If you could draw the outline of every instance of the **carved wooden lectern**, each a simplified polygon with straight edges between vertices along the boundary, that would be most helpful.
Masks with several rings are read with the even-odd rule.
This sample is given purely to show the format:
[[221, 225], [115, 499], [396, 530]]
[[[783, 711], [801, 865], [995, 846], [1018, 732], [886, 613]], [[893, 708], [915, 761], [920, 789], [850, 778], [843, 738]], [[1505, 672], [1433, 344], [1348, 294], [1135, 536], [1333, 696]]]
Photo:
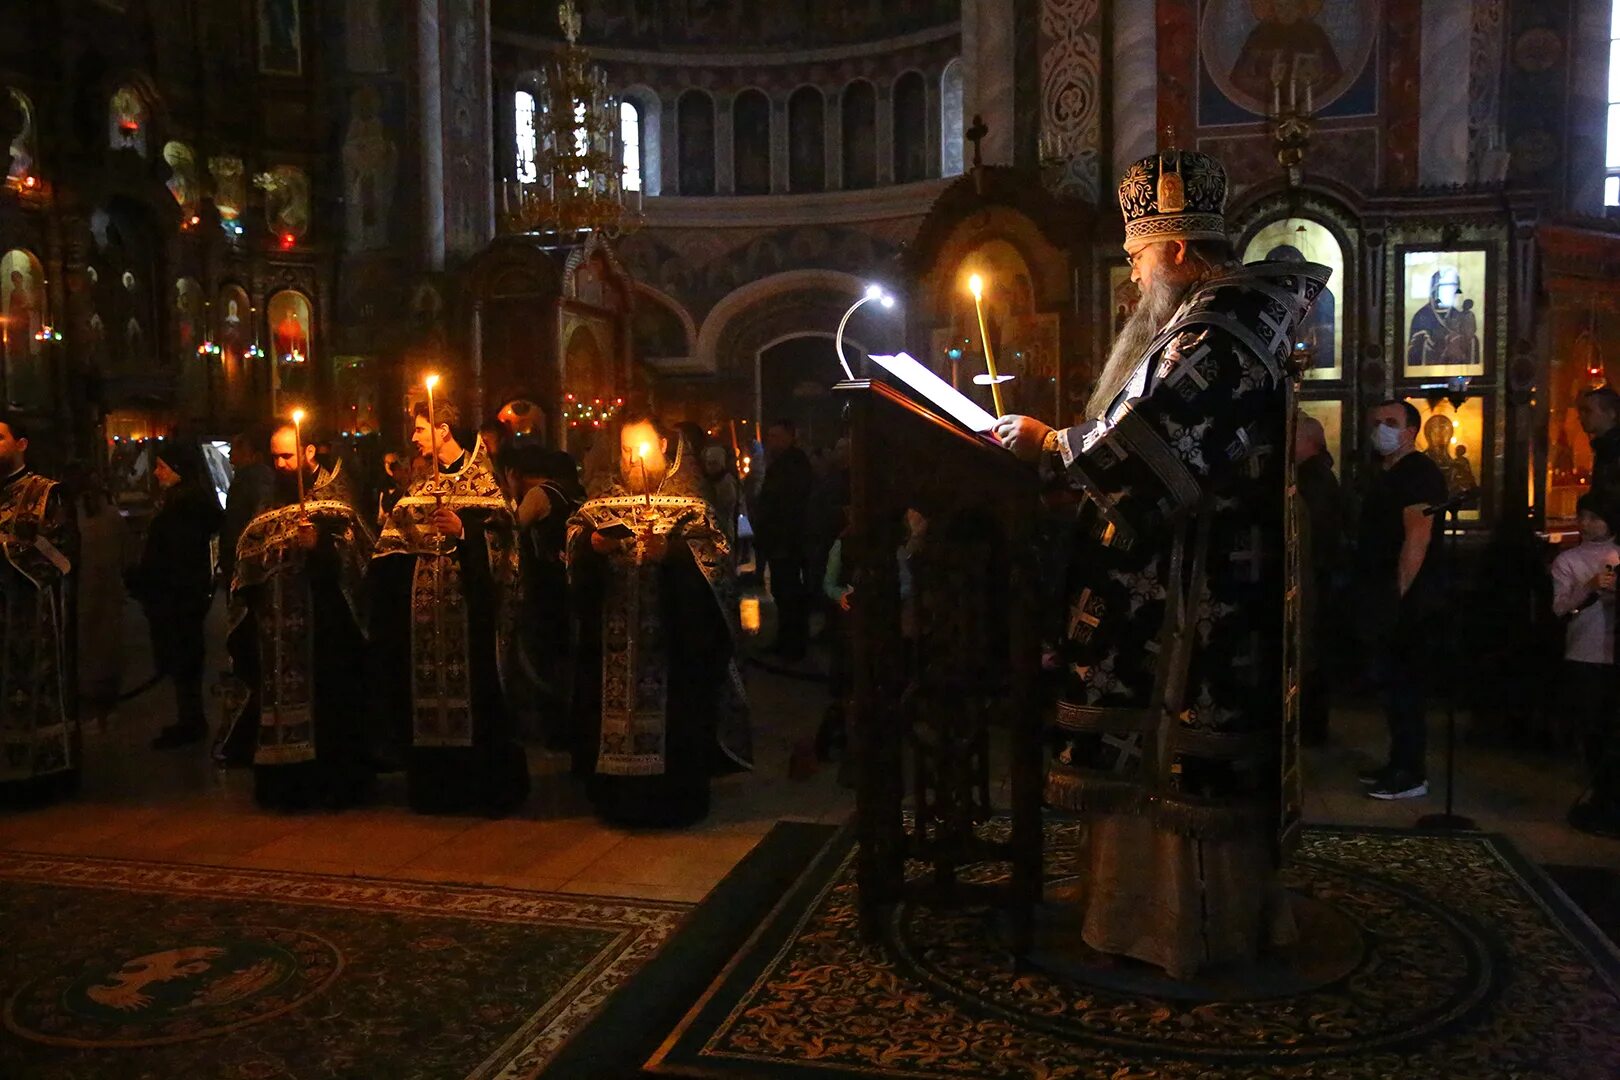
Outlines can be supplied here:
[[[985, 437], [975, 435], [913, 402], [886, 383], [856, 381], [834, 388], [847, 402], [851, 428], [852, 521], [843, 547], [855, 590], [851, 609], [854, 685], [852, 717], [857, 770], [858, 883], [863, 931], [873, 933], [896, 901], [912, 897], [934, 903], [985, 901], [1008, 908], [1015, 952], [1026, 952], [1041, 888], [1042, 725], [1036, 691], [1040, 655], [1035, 535], [1039, 488], [1037, 472]], [[997, 839], [977, 828], [991, 817], [990, 730], [1004, 727], [1011, 754], [1011, 838]], [[925, 536], [907, 560], [915, 617], [902, 620], [900, 551], [906, 541], [906, 510], [926, 519]], [[992, 887], [957, 880], [959, 869], [993, 860], [1012, 864], [1006, 883]], [[912, 822], [903, 817], [909, 758]], [[907, 859], [920, 861], [925, 872], [907, 877]]]

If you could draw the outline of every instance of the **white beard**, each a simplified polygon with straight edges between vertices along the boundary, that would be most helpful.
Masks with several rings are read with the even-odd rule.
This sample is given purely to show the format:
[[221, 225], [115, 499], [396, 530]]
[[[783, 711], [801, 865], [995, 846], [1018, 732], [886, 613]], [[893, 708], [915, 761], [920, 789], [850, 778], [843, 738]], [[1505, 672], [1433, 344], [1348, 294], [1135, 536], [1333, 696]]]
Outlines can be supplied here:
[[1145, 293], [1114, 341], [1104, 368], [1086, 405], [1086, 417], [1099, 417], [1106, 411], [1120, 391], [1127, 385], [1143, 357], [1144, 349], [1169, 321], [1179, 307], [1195, 279], [1175, 280], [1166, 277], [1158, 277], [1149, 291]]

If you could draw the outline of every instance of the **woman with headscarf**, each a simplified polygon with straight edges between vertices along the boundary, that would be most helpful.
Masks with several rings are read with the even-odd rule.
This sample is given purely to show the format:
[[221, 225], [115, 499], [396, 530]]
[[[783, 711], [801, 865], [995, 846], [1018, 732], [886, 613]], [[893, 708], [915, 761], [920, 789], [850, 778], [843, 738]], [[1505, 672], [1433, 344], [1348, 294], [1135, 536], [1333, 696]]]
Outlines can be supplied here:
[[669, 826], [693, 823], [707, 815], [712, 773], [752, 766], [746, 703], [733, 658], [737, 606], [728, 545], [701, 490], [700, 470], [680, 438], [647, 415], [629, 414], [621, 426], [619, 469], [600, 478], [600, 485], [568, 524], [568, 561], [577, 641], [575, 692], [576, 772], [586, 775], [590, 797], [603, 818], [620, 824]]
[[202, 741], [207, 730], [202, 691], [204, 664], [204, 624], [211, 602], [214, 580], [211, 542], [220, 530], [224, 514], [197, 446], [186, 441], [171, 439], [158, 443], [153, 473], [159, 489], [157, 510], [148, 527], [142, 558], [128, 575], [129, 592], [141, 603], [149, 624], [156, 673], [173, 681], [177, 717], [153, 742], [154, 748], [163, 749]]

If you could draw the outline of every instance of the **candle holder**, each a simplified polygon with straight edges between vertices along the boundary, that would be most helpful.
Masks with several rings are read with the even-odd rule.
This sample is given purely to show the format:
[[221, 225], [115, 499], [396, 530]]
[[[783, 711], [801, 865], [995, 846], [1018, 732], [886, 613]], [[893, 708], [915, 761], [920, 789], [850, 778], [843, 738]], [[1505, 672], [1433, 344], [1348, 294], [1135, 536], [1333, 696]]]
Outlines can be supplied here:
[[1301, 96], [1301, 76], [1297, 58], [1285, 68], [1280, 60], [1272, 69], [1272, 100], [1268, 121], [1277, 160], [1284, 171], [1289, 188], [1298, 187], [1302, 181], [1304, 161], [1314, 129], [1313, 88], [1314, 76], [1307, 72]]

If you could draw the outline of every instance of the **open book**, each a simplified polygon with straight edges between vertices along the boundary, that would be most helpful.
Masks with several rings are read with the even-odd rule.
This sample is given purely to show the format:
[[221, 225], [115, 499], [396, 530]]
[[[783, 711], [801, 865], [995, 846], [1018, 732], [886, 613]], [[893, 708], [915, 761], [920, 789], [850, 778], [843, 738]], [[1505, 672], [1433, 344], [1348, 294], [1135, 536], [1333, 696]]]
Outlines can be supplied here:
[[974, 432], [994, 438], [990, 433], [997, 419], [907, 353], [902, 352], [894, 355], [872, 355], [869, 359], [894, 376], [909, 389], [931, 404], [942, 413]]

